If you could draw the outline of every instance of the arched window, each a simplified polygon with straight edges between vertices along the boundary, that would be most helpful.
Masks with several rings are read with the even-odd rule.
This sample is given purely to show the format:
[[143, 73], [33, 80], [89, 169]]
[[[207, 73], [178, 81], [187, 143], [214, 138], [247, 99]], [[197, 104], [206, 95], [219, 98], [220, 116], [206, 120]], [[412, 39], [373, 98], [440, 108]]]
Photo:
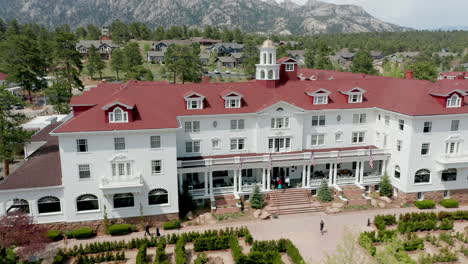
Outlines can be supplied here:
[[430, 181], [430, 171], [426, 169], [420, 169], [422, 170], [418, 170], [415, 174], [414, 183], [429, 183]]
[[38, 203], [38, 210], [39, 214], [46, 213], [62, 212], [61, 211], [61, 205], [60, 201], [57, 197], [53, 196], [46, 196], [41, 198], [40, 198], [37, 203]]
[[109, 112], [109, 122], [114, 123], [123, 123], [128, 122], [128, 113], [125, 111], [118, 107], [117, 107], [111, 112]]
[[400, 168], [397, 164], [395, 167], [394, 176], [394, 178], [399, 179], [400, 179]]
[[113, 198], [114, 208], [120, 208], [129, 207], [133, 207], [134, 205], [134, 195], [131, 193], [122, 193], [118, 194], [114, 194]]
[[460, 107], [461, 105], [461, 99], [459, 95], [458, 94], [454, 94], [449, 98], [447, 99], [447, 103], [446, 107], [451, 108], [456, 107]]
[[92, 194], [82, 194], [84, 195], [80, 195], [76, 200], [77, 211], [84, 211], [99, 210], [99, 204], [97, 196], [96, 196]]
[[450, 168], [443, 171], [441, 177], [442, 177], [442, 181], [456, 181], [457, 179], [457, 169], [455, 168]]
[[273, 70], [269, 70], [268, 73], [268, 79], [271, 80], [273, 79]]
[[151, 205], [163, 204], [167, 204], [169, 203], [168, 198], [168, 194], [167, 190], [163, 189], [154, 189], [150, 191], [148, 195], [148, 204]]
[[13, 199], [12, 203], [8, 208], [6, 212], [8, 213], [21, 212], [26, 213], [30, 213], [29, 203], [27, 200], [23, 199], [22, 199], [17, 198]]
[[265, 79], [265, 72], [266, 71], [262, 70], [260, 72], [260, 79], [263, 79], [261, 80]]

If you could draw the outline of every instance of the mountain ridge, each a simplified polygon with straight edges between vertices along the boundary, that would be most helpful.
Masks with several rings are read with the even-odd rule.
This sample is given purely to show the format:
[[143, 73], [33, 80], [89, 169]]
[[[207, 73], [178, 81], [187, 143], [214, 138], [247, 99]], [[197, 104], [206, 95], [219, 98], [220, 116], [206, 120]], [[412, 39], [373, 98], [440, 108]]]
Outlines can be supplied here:
[[315, 0], [309, 0], [304, 5], [297, 4], [289, 0], [279, 3], [273, 0], [264, 1], [258, 0], [46, 0], [0, 0], [0, 15], [4, 20], [17, 19], [20, 23], [35, 22], [52, 27], [67, 23], [74, 28], [89, 24], [108, 25], [117, 18], [128, 23], [136, 20], [147, 24], [152, 27], [160, 26], [183, 25], [201, 27], [208, 25], [215, 26], [229, 26], [238, 27], [247, 32], [257, 32], [281, 34], [314, 34], [321, 33], [401, 31], [407, 28], [384, 22], [371, 16], [363, 8], [353, 5], [338, 5], [326, 3]]

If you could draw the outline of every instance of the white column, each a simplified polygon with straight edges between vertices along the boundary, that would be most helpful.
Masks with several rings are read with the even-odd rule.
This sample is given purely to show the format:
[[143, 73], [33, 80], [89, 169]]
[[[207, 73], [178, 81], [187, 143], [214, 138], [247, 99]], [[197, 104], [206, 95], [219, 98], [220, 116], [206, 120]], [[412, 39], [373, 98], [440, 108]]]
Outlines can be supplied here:
[[35, 216], [34, 217], [38, 215], [37, 200], [28, 200], [29, 206], [29, 208], [31, 216]]
[[178, 182], [179, 187], [179, 191], [182, 192], [183, 192], [183, 180], [182, 173], [178, 173], [178, 178], [179, 184]]
[[262, 186], [261, 190], [263, 191], [266, 190], [266, 169], [264, 168], [262, 168]]
[[333, 172], [334, 164], [332, 163], [330, 163], [329, 168], [330, 168], [329, 171], [329, 185], [332, 185], [333, 183]]
[[238, 186], [237, 182], [238, 176], [238, 171], [236, 168], [234, 171], [233, 169], [234, 177], [234, 193], [237, 193], [238, 191]]
[[382, 162], [382, 170], [381, 175], [384, 175], [386, 171], [386, 169], [387, 159], [383, 159]]
[[360, 171], [361, 161], [357, 161], [357, 163], [355, 173], [355, 183], [360, 183]]
[[306, 169], [307, 165], [303, 165], [302, 178], [302, 186], [304, 189], [307, 185], [306, 184], [306, 180], [307, 176], [306, 175]]
[[306, 181], [307, 187], [310, 187], [311, 183], [310, 180], [311, 182], [311, 174], [310, 176], [311, 172], [311, 166], [309, 166], [311, 165], [307, 166], [306, 173], [306, 178], [307, 176]]
[[364, 169], [365, 161], [363, 161], [361, 162], [360, 177], [360, 183], [361, 183], [365, 182], [363, 181], [364, 173]]
[[241, 191], [242, 193], [242, 170], [239, 170], [239, 189], [238, 187], [240, 193]]
[[208, 172], [209, 184], [209, 194], [212, 195], [214, 194], [213, 180], [212, 171], [210, 171]]
[[338, 164], [336, 163], [335, 162], [334, 166], [333, 181], [334, 185], [337, 185], [337, 174]]
[[209, 179], [208, 172], [205, 172], [204, 175], [204, 182], [205, 196], [208, 196], [209, 193], [208, 182]]
[[267, 169], [267, 186], [266, 190], [269, 191], [271, 190], [271, 170], [269, 169]]

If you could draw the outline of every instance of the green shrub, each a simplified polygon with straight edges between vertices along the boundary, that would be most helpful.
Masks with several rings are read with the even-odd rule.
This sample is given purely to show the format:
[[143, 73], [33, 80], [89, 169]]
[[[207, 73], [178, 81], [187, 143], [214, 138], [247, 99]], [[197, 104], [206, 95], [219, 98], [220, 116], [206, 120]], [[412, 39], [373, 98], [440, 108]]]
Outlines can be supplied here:
[[398, 231], [402, 233], [412, 232], [419, 231], [430, 231], [436, 229], [437, 225], [437, 224], [436, 220], [426, 220], [424, 221], [419, 221], [415, 222], [409, 221], [411, 222], [406, 222], [400, 221], [398, 225]]
[[147, 258], [147, 244], [143, 244], [139, 247], [138, 252], [136, 258], [136, 264], [146, 264], [148, 263]]
[[377, 236], [376, 241], [372, 241], [375, 242], [389, 242], [393, 241], [396, 237], [397, 235], [397, 231], [395, 230], [379, 230], [377, 234]]
[[455, 244], [455, 240], [453, 238], [450, 233], [440, 233], [439, 236], [439, 240], [446, 242], [449, 246], [453, 246]]
[[253, 239], [252, 235], [250, 233], [246, 235], [245, 238], [245, 242], [250, 245], [252, 244], [254, 240]]
[[457, 208], [459, 207], [459, 203], [458, 200], [454, 199], [445, 199], [440, 201], [440, 205], [441, 205], [446, 208]]
[[82, 228], [77, 229], [73, 231], [72, 232], [72, 237], [78, 239], [88, 238], [93, 237], [96, 235], [93, 229], [89, 227], [84, 227]]
[[417, 208], [422, 209], [431, 209], [435, 208], [435, 202], [432, 200], [423, 200], [421, 201], [415, 201], [414, 203]]
[[131, 233], [133, 230], [133, 229], [132, 225], [128, 224], [115, 224], [108, 227], [108, 233], [113, 236], [124, 235]]
[[394, 215], [376, 215], [374, 218], [374, 224], [377, 228], [378, 230], [382, 230], [386, 228], [387, 225], [393, 225], [397, 223], [396, 216]]
[[440, 223], [438, 229], [443, 230], [452, 230], [454, 226], [454, 221], [449, 219], [443, 219]]
[[208, 262], [209, 260], [206, 254], [207, 253], [202, 252], [198, 254], [197, 253], [197, 258], [195, 260], [194, 264], [204, 264]]
[[256, 185], [250, 198], [250, 206], [255, 209], [262, 209], [265, 205], [264, 198], [262, 194], [260, 193], [260, 189], [258, 185]]
[[407, 222], [411, 221], [414, 222], [429, 220], [437, 220], [437, 215], [433, 212], [415, 212], [411, 213], [407, 213], [402, 215], [400, 215], [400, 221]]
[[388, 175], [385, 172], [385, 174], [381, 179], [381, 181], [379, 185], [380, 187], [380, 192], [379, 190], [380, 196], [391, 197], [392, 197], [393, 193], [393, 188]]
[[290, 240], [285, 240], [287, 241], [286, 246], [286, 252], [287, 254], [291, 259], [294, 264], [304, 264], [305, 262], [298, 249]]
[[51, 263], [56, 264], [63, 264], [67, 262], [68, 258], [68, 257], [62, 249], [59, 249], [55, 256], [54, 255], [53, 262]]
[[317, 192], [317, 197], [319, 201], [324, 202], [328, 202], [333, 201], [333, 197], [332, 193], [329, 188], [327, 180], [323, 179], [325, 180], [322, 180], [321, 184]]
[[166, 242], [164, 238], [162, 238], [159, 242], [157, 246], [156, 252], [155, 263], [156, 264], [168, 264], [170, 263], [166, 254], [165, 247], [166, 249]]
[[368, 251], [371, 256], [374, 256], [376, 253], [376, 248], [373, 244], [372, 240], [366, 234], [362, 233], [361, 233], [358, 240], [359, 245]]
[[239, 261], [243, 256], [242, 249], [240, 246], [237, 238], [233, 236], [231, 236], [230, 240], [229, 240], [231, 252], [235, 263], [239, 263]]
[[184, 239], [179, 239], [176, 244], [175, 251], [175, 256], [176, 264], [186, 264], [187, 260], [186, 261], [185, 243], [183, 240]]
[[195, 252], [199, 252], [213, 250], [219, 250], [226, 249], [230, 248], [230, 236], [226, 235], [225, 236], [207, 237], [201, 237], [197, 238], [194, 242], [194, 250]]
[[273, 240], [269, 241], [258, 241], [258, 240], [254, 242], [252, 246], [251, 251], [259, 251], [263, 252], [270, 251], [279, 251], [278, 248], [278, 242]]
[[163, 225], [163, 229], [166, 230], [177, 229], [181, 228], [181, 224], [180, 220], [171, 220], [173, 221], [165, 222]]
[[406, 240], [403, 243], [403, 247], [405, 251], [409, 251], [420, 250], [424, 249], [424, 240], [418, 237], [414, 234], [411, 234], [409, 233]]
[[47, 233], [48, 238], [52, 240], [53, 241], [58, 241], [62, 239], [63, 237], [63, 235], [61, 231], [59, 230], [49, 230]]

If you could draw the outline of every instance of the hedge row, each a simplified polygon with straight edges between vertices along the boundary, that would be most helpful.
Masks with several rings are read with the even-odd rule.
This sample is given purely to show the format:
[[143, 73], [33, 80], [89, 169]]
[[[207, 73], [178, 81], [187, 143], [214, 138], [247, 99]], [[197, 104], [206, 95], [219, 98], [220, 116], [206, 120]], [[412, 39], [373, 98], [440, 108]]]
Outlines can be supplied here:
[[136, 227], [134, 225], [126, 224], [116, 224], [109, 226], [108, 231], [109, 234], [113, 236], [124, 235], [128, 234], [132, 232], [136, 231]]
[[374, 224], [377, 228], [378, 230], [382, 230], [386, 228], [387, 225], [392, 225], [397, 223], [396, 216], [394, 215], [376, 215], [374, 218]]
[[171, 220], [173, 221], [165, 222], [163, 225], [163, 229], [166, 230], [177, 229], [181, 228], [181, 224], [180, 220]]
[[170, 262], [167, 257], [165, 249], [166, 247], [166, 243], [164, 237], [163, 239], [162, 237], [157, 246], [156, 253], [156, 255], [154, 263], [157, 264], [170, 264]]
[[403, 247], [405, 251], [409, 251], [420, 250], [424, 249], [424, 240], [415, 235], [414, 233], [412, 234], [409, 233], [406, 239], [406, 240], [403, 241]]
[[147, 258], [147, 244], [143, 244], [139, 247], [138, 252], [136, 258], [136, 264], [146, 264], [148, 263]]
[[119, 261], [123, 261], [126, 259], [123, 251], [121, 252], [117, 252], [116, 254], [110, 253], [112, 252], [103, 253], [96, 255], [92, 256], [82, 255], [81, 254], [76, 257], [73, 263], [76, 264], [91, 264], [103, 262]]
[[226, 235], [225, 236], [217, 237], [203, 237], [197, 238], [194, 242], [194, 251], [196, 252], [200, 252], [214, 250], [218, 250], [229, 249], [230, 245], [229, 244], [230, 236]]
[[415, 201], [414, 204], [417, 208], [422, 209], [431, 209], [435, 208], [436, 203], [432, 200], [423, 200], [421, 201]]
[[[374, 244], [373, 243], [372, 239], [368, 236], [368, 232], [364, 232], [359, 235], [358, 242], [360, 246], [368, 251], [371, 256], [374, 256], [376, 252], [376, 248]], [[375, 232], [374, 235], [375, 237]]]
[[455, 199], [444, 199], [439, 202], [440, 204], [441, 205], [446, 208], [458, 208], [459, 206], [459, 201]]
[[185, 241], [184, 241], [181, 239], [180, 238], [176, 244], [175, 251], [175, 256], [176, 264], [186, 264], [187, 262], [185, 248]]

